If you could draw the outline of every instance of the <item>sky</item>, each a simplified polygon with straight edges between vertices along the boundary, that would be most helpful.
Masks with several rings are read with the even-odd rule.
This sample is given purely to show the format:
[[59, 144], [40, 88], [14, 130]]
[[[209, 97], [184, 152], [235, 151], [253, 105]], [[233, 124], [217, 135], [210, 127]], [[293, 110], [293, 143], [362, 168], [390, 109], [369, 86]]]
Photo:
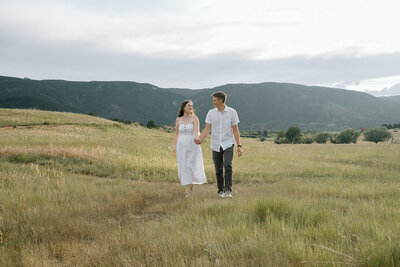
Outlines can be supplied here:
[[0, 0], [0, 75], [38, 79], [58, 79], [88, 81], [96, 80], [107, 81], [119, 80], [150, 83], [163, 88], [173, 87], [197, 89], [213, 87], [230, 83], [286, 82], [310, 85], [318, 85], [362, 91], [391, 93], [391, 89], [400, 83], [400, 37], [398, 33], [400, 2], [396, 0], [329, 0], [325, 1], [313, 0], [294, 1], [248, 0], [244, 1], [234, 0], [120, 0], [108, 1], [96, 0]]

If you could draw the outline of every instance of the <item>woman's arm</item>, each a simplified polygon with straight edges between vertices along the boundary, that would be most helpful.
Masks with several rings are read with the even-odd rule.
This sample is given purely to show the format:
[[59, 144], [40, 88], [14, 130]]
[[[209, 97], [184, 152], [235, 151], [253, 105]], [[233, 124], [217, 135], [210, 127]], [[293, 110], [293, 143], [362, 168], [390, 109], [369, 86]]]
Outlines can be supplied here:
[[198, 138], [200, 134], [199, 129], [199, 120], [197, 116], [195, 116], [194, 119], [194, 127], [193, 134], [195, 138]]
[[176, 153], [176, 148], [177, 142], [179, 135], [179, 128], [178, 117], [175, 122], [175, 130], [174, 141], [172, 151], [172, 153], [175, 157]]

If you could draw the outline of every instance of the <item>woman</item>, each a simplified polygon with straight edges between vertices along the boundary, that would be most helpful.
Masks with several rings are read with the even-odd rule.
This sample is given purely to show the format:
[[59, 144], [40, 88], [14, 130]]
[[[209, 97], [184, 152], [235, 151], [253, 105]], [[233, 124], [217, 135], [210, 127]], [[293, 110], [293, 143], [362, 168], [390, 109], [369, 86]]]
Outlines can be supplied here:
[[193, 104], [192, 100], [185, 100], [182, 104], [178, 112], [178, 116], [175, 123], [175, 132], [174, 143], [172, 153], [177, 156], [178, 170], [178, 174], [181, 184], [186, 186], [185, 197], [189, 197], [193, 189], [193, 184], [202, 184], [206, 183], [206, 179], [203, 162], [201, 146], [194, 143], [194, 138], [199, 136], [199, 121], [197, 117], [194, 113]]

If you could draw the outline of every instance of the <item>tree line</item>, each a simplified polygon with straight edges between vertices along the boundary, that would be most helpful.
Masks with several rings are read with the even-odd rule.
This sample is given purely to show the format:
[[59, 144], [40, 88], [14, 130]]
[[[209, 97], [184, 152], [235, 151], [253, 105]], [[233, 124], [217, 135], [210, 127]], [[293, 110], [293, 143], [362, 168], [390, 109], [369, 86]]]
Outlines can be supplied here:
[[[345, 144], [356, 143], [361, 134], [364, 134], [364, 140], [376, 143], [386, 141], [393, 137], [391, 133], [388, 129], [400, 128], [400, 123], [384, 124], [380, 127], [368, 129], [363, 133], [354, 129], [346, 129], [338, 133], [316, 132], [311, 132], [303, 133], [300, 127], [296, 126], [292, 126], [285, 130], [278, 131], [274, 142], [277, 144], [310, 144], [312, 143], [325, 144], [329, 141], [334, 144]], [[267, 130], [259, 130], [255, 131], [241, 131], [241, 137], [258, 138], [263, 142], [269, 135]], [[168, 127], [161, 125], [157, 125], [152, 119], [145, 124], [140, 122], [140, 125], [149, 128], [168, 128], [167, 131], [170, 132], [173, 130]], [[111, 120], [127, 124], [138, 123], [132, 121], [119, 119], [118, 117]], [[96, 116], [95, 114], [89, 113], [88, 115]]]
[[[325, 144], [329, 141], [334, 144], [344, 144], [357, 143], [358, 139], [362, 133], [354, 129], [345, 129], [339, 133], [335, 133], [331, 134], [330, 133], [322, 132], [314, 134], [307, 134], [303, 135], [301, 129], [297, 126], [290, 126], [286, 131], [284, 130], [279, 131], [274, 141], [277, 144], [310, 144], [315, 142], [321, 144]], [[368, 129], [363, 133], [364, 140], [376, 143], [380, 142], [384, 142], [388, 140], [393, 137], [386, 127], [378, 127], [374, 128]]]
[[[329, 141], [334, 144], [347, 144], [356, 143], [362, 133], [364, 137], [364, 140], [376, 143], [386, 141], [393, 137], [391, 133], [387, 130], [390, 129], [384, 125], [383, 126], [374, 128], [368, 129], [363, 133], [354, 129], [346, 129], [338, 133], [316, 132], [303, 133], [300, 127], [296, 126], [292, 126], [285, 130], [278, 131], [274, 142], [277, 144], [313, 144], [311, 143], [325, 144]], [[258, 138], [261, 142], [265, 141], [268, 136], [268, 130], [258, 130], [256, 131], [245, 131], [241, 132], [241, 137]], [[141, 122], [141, 126], [146, 126], [148, 128], [159, 128], [163, 126], [156, 124], [151, 120], [145, 125]], [[399, 126], [394, 128], [400, 128], [400, 125], [394, 124], [389, 126]]]

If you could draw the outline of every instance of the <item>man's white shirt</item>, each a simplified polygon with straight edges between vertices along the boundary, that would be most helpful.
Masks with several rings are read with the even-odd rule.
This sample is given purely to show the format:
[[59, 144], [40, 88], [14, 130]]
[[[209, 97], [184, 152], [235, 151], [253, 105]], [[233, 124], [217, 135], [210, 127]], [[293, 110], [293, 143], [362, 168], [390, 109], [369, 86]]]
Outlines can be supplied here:
[[232, 127], [240, 122], [236, 110], [225, 105], [225, 109], [221, 112], [216, 108], [210, 110], [207, 114], [205, 122], [211, 125], [211, 148], [213, 151], [220, 152], [220, 146], [225, 150], [235, 144], [235, 141], [232, 129]]

